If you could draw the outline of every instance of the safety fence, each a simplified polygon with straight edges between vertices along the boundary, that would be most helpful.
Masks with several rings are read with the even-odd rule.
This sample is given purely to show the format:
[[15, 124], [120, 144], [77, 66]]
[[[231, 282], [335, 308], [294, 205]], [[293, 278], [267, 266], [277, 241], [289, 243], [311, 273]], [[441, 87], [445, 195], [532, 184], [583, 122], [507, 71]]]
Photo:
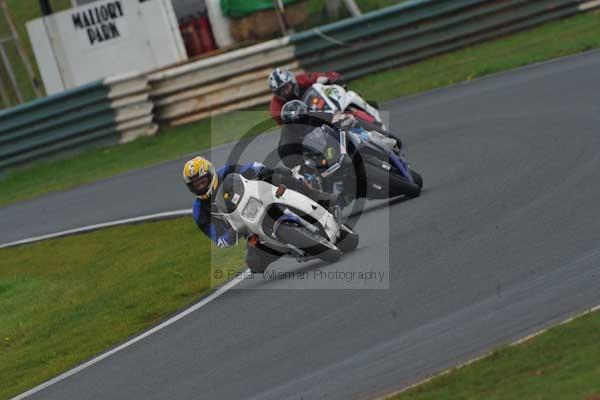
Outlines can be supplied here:
[[34, 158], [51, 156], [69, 151], [73, 152], [92, 145], [104, 145], [128, 142], [140, 136], [154, 134], [159, 129], [153, 121], [153, 104], [149, 99], [149, 87], [146, 75], [137, 74], [117, 77], [97, 81], [59, 94], [36, 100], [21, 106], [0, 112], [0, 170], [29, 161]]
[[378, 71], [407, 64], [439, 54], [521, 30], [543, 23], [600, 7], [600, 0], [413, 0], [394, 6], [283, 38], [144, 75], [135, 75], [99, 81], [0, 113], [0, 169], [40, 156], [46, 156], [96, 143], [120, 143], [157, 132], [157, 125], [181, 125], [229, 111], [244, 109], [267, 103], [270, 97], [266, 77], [275, 66], [283, 66], [294, 71], [309, 70], [335, 70], [343, 73], [347, 79], [354, 79]]

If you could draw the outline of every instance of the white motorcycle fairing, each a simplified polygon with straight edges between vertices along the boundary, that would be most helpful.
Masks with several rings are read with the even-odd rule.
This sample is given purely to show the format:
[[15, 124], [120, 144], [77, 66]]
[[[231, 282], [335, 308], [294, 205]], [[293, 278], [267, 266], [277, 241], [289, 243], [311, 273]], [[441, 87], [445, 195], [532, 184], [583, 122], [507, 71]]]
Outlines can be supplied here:
[[[265, 233], [263, 223], [271, 206], [277, 204], [288, 210], [292, 208], [312, 218], [320, 224], [329, 241], [334, 245], [339, 239], [341, 234], [339, 225], [334, 216], [326, 209], [306, 196], [291, 189], [283, 190], [267, 182], [246, 179], [237, 173], [244, 190], [237, 190], [244, 193], [222, 193], [235, 209], [228, 213], [223, 213], [220, 206], [218, 216], [227, 220], [232, 227], [240, 234], [257, 235], [260, 242], [283, 253], [289, 252], [293, 247], [280, 242], [275, 236], [276, 226], [271, 234]], [[307, 223], [302, 219], [291, 211], [284, 216]]]
[[[327, 111], [338, 112], [345, 112], [352, 106], [363, 110], [375, 118], [375, 120], [383, 126], [383, 122], [379, 110], [372, 106], [354, 91], [344, 89], [342, 86], [336, 85], [325, 85], [316, 83], [312, 85], [312, 89], [320, 95], [325, 101], [328, 107]], [[312, 111], [317, 111], [314, 104], [307, 104]], [[310, 103], [309, 98], [305, 98], [305, 102]]]

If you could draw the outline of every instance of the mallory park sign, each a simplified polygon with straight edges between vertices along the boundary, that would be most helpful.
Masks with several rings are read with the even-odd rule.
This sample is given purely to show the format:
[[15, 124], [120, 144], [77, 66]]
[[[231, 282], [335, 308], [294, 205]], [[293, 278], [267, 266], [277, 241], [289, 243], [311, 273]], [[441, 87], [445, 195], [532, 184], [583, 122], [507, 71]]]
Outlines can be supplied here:
[[90, 46], [94, 46], [100, 43], [113, 40], [122, 37], [123, 33], [119, 26], [118, 22], [124, 18], [124, 8], [121, 0], [101, 4], [85, 9], [80, 9], [71, 15], [73, 25], [76, 31], [84, 31], [88, 42]]
[[47, 93], [53, 94], [110, 76], [139, 72], [150, 71], [185, 61], [187, 57], [174, 12], [171, 0], [98, 0], [87, 4], [62, 11], [27, 22], [28, 32], [44, 82]]

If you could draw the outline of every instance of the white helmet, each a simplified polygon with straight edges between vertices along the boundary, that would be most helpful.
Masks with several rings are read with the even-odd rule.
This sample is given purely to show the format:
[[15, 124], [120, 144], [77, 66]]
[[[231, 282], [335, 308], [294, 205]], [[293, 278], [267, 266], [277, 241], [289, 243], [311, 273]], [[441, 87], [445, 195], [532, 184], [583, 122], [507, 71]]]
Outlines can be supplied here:
[[296, 99], [300, 96], [300, 90], [295, 75], [289, 70], [282, 68], [276, 68], [269, 76], [268, 80], [271, 91], [280, 98], [285, 101]]

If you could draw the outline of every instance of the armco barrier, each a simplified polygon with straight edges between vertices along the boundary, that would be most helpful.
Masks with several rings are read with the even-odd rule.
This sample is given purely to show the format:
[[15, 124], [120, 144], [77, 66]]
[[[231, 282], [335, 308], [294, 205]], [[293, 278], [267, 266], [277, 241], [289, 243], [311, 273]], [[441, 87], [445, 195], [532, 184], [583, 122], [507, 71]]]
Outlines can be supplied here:
[[391, 7], [287, 37], [211, 58], [190, 63], [150, 75], [151, 95], [155, 105], [156, 121], [162, 124], [178, 125], [204, 118], [210, 115], [266, 103], [271, 97], [265, 80], [274, 66], [284, 66], [294, 70], [334, 70], [342, 72], [347, 79], [353, 79], [377, 71], [410, 63], [438, 54], [534, 26], [541, 23], [600, 7], [600, 0], [413, 0]]
[[267, 42], [259, 45], [234, 51], [214, 57], [194, 62], [150, 75], [151, 95], [155, 105], [156, 121], [162, 124], [179, 125], [207, 117], [212, 113], [219, 113], [231, 110], [242, 109], [267, 102], [269, 98], [266, 78], [274, 65], [280, 65], [297, 71], [299, 63], [295, 60], [294, 47], [288, 45], [289, 37]]
[[146, 75], [133, 74], [98, 81], [14, 108], [0, 112], [0, 170], [26, 162], [37, 157], [47, 157], [61, 152], [77, 150], [91, 145], [124, 143], [143, 135], [152, 135], [157, 131], [157, 127], [153, 122], [153, 105], [149, 98], [149, 88]]

